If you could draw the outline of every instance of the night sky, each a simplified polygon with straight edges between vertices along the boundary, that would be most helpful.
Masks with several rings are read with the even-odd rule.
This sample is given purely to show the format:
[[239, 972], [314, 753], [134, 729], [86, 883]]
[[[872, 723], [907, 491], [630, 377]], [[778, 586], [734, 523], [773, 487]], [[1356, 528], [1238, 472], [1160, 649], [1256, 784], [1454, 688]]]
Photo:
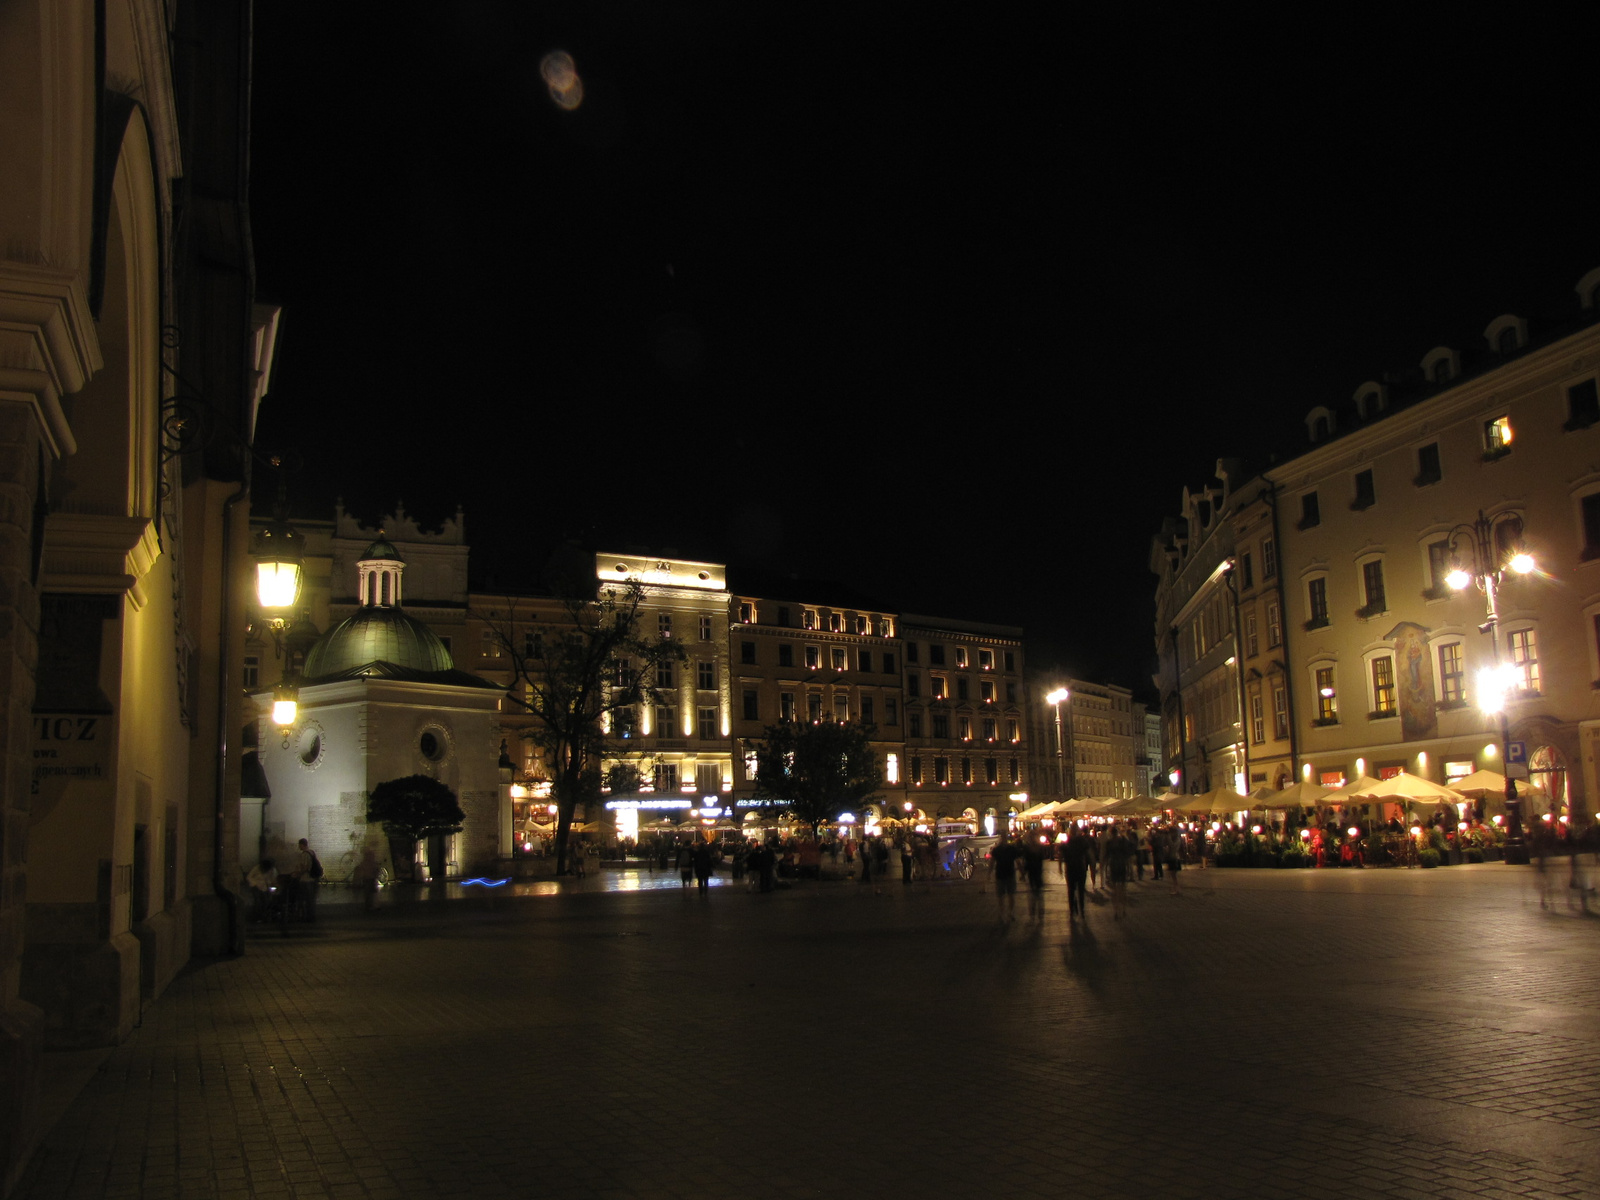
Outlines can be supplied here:
[[[1585, 39], [1536, 9], [1457, 5], [1356, 25], [1356, 10], [1086, 7], [978, 5], [578, 3], [258, 4], [252, 210], [261, 297], [285, 305], [277, 369], [257, 440], [304, 463], [291, 484], [296, 515], [329, 517], [335, 495], [371, 520], [399, 500], [424, 521], [465, 508], [477, 587], [531, 586], [550, 549], [566, 538], [847, 581], [893, 608], [1025, 625], [1032, 662], [1149, 690], [1153, 580], [1147, 569], [1150, 536], [1223, 455], [1260, 463], [1304, 445], [1303, 413], [1386, 371], [1411, 369], [1434, 344], [1468, 346], [1500, 312], [1564, 318], [1576, 305], [1572, 284], [1600, 260], [1592, 64]], [[539, 63], [553, 49], [572, 55], [584, 100], [570, 112], [554, 103]]]

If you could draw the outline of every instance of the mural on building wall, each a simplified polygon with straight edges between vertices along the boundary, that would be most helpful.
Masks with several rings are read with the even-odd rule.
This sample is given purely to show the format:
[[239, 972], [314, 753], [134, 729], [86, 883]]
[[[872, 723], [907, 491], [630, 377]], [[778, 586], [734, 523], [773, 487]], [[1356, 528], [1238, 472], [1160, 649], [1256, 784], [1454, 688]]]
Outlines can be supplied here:
[[1401, 622], [1387, 636], [1394, 643], [1397, 698], [1403, 739], [1409, 741], [1435, 738], [1439, 734], [1432, 677], [1428, 659], [1427, 630], [1413, 622]]

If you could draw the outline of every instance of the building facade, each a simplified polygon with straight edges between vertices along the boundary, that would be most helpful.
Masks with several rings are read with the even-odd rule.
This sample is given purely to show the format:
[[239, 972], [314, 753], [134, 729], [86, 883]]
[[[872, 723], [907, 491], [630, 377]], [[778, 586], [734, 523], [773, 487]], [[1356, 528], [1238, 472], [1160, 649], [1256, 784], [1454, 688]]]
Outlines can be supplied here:
[[40, 1049], [114, 1045], [193, 953], [225, 953], [239, 946], [239, 911], [231, 851], [238, 788], [246, 495], [254, 414], [270, 378], [277, 311], [255, 306], [246, 198], [250, 4], [172, 6], [138, 0], [19, 2], [0, 6], [0, 164], [0, 527], [0, 665], [5, 677], [0, 735], [0, 1192], [14, 1183], [38, 1135]]
[[[1511, 678], [1505, 701], [1512, 747], [1525, 758], [1541, 804], [1583, 812], [1592, 803], [1600, 708], [1600, 348], [1599, 270], [1578, 282], [1579, 309], [1568, 325], [1532, 339], [1528, 322], [1511, 313], [1495, 319], [1471, 348], [1435, 347], [1413, 371], [1360, 385], [1346, 405], [1313, 408], [1305, 420], [1311, 448], [1232, 492], [1222, 472], [1208, 513], [1186, 496], [1185, 521], [1169, 523], [1153, 546], [1168, 758], [1213, 787], [1230, 768], [1254, 786], [1304, 778], [1335, 785], [1363, 773], [1381, 778], [1402, 769], [1445, 784], [1480, 768], [1505, 769], [1495, 692], [1480, 676], [1497, 663]], [[1231, 658], [1243, 669], [1235, 712], [1193, 709], [1218, 703], [1202, 686], [1223, 676]], [[1513, 555], [1526, 551], [1537, 567], [1525, 576], [1508, 569]], [[1449, 577], [1458, 566], [1478, 584], [1457, 588]], [[1230, 591], [1238, 595], [1233, 624], [1227, 621]]]

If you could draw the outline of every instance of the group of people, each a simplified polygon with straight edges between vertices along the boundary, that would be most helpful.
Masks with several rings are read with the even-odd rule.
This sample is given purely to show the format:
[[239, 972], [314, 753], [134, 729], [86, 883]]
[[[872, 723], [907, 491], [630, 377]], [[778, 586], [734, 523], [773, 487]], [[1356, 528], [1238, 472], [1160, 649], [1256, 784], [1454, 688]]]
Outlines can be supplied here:
[[1188, 851], [1186, 838], [1173, 826], [1138, 827], [1117, 823], [1098, 828], [1077, 822], [1052, 842], [1049, 834], [1035, 831], [1001, 836], [989, 855], [1002, 920], [1014, 919], [1019, 873], [1028, 885], [1028, 917], [1042, 919], [1044, 913], [1043, 892], [1046, 859], [1053, 856], [1068, 886], [1069, 920], [1085, 917], [1088, 887], [1092, 884], [1098, 892], [1103, 882], [1111, 894], [1115, 920], [1126, 915], [1126, 889], [1133, 876], [1142, 882], [1147, 865], [1153, 867], [1153, 878], [1169, 880], [1172, 895], [1179, 895], [1179, 874]]
[[282, 872], [273, 858], [263, 857], [245, 878], [252, 895], [252, 921], [261, 921], [276, 917], [302, 916], [307, 921], [315, 921], [317, 890], [323, 873], [320, 860], [303, 837]]

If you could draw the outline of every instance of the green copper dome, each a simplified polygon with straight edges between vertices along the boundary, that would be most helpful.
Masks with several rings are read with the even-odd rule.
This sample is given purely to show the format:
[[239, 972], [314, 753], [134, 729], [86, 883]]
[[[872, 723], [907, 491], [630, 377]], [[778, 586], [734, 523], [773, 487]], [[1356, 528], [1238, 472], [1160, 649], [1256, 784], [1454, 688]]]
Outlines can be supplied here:
[[365, 550], [359, 561], [374, 560], [386, 560], [403, 561], [397, 550], [380, 531], [379, 537]]
[[[347, 678], [366, 673], [392, 676], [394, 667], [405, 673], [431, 674], [454, 670], [453, 658], [438, 637], [423, 623], [395, 607], [364, 607], [322, 636], [307, 654], [302, 677], [308, 682], [324, 679]], [[387, 664], [391, 670], [365, 670], [377, 664]]]

